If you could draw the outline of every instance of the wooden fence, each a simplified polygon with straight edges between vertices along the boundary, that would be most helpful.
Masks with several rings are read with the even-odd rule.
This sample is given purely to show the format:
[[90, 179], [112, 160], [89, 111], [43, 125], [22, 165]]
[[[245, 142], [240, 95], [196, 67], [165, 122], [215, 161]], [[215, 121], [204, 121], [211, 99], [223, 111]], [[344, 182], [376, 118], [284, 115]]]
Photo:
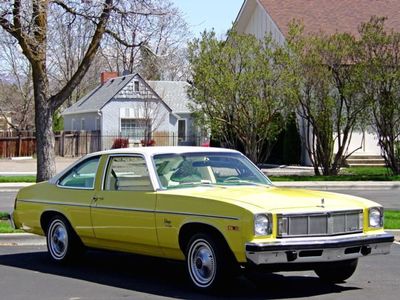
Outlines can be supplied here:
[[[55, 133], [55, 152], [57, 156], [75, 157], [102, 150], [111, 148], [115, 139], [120, 136], [104, 136], [100, 135], [100, 131], [62, 131]], [[18, 133], [12, 132], [0, 132], [0, 158], [18, 157], [25, 156], [34, 156], [36, 152], [36, 138], [34, 132], [22, 132]], [[167, 132], [155, 132], [151, 135], [156, 145], [161, 146], [192, 145], [200, 145], [207, 139], [193, 136], [189, 136], [184, 138], [179, 138], [175, 135]], [[140, 142], [144, 137], [129, 137], [129, 143], [133, 141], [135, 146], [140, 146]]]

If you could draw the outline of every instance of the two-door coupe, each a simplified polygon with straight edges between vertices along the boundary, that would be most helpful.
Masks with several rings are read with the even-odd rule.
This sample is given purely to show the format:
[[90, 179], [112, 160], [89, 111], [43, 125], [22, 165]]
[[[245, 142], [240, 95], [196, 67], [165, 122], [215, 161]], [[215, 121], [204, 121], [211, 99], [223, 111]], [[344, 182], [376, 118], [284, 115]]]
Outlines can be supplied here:
[[270, 271], [306, 269], [315, 271], [320, 278], [332, 282], [340, 282], [350, 277], [356, 269], [358, 258], [369, 255], [389, 253], [394, 237], [383, 230], [383, 207], [369, 200], [351, 196], [325, 192], [278, 188], [250, 161], [239, 152], [227, 149], [194, 147], [147, 147], [104, 151], [87, 155], [49, 181], [21, 189], [16, 198], [13, 216], [15, 226], [29, 232], [46, 236], [49, 255], [54, 261], [63, 262], [72, 259], [86, 247], [122, 251], [186, 261], [188, 274], [195, 287], [206, 290], [219, 286], [236, 271], [246, 268], [262, 268]]

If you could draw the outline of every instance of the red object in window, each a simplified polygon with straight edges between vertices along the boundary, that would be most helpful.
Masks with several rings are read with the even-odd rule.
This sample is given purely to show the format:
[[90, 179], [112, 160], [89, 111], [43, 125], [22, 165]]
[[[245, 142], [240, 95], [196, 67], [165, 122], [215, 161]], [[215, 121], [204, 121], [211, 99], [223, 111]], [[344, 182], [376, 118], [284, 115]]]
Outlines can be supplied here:
[[202, 143], [201, 146], [204, 147], [210, 147], [210, 141], [206, 141]]
[[151, 139], [147, 140], [142, 139], [144, 140], [141, 140], [142, 147], [143, 146], [155, 146], [156, 143], [155, 140]]
[[111, 149], [126, 148], [128, 148], [129, 142], [127, 138], [118, 138], [114, 140]]

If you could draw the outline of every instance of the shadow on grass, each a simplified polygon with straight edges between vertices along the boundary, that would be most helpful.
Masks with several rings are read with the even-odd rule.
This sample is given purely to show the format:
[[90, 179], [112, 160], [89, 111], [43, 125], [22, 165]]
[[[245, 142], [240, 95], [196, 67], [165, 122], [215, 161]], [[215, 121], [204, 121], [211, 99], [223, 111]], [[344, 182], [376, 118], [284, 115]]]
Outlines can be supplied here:
[[[79, 262], [69, 265], [59, 265], [51, 262], [46, 252], [34, 252], [4, 255], [0, 255], [0, 265], [8, 266], [48, 274], [88, 281], [99, 284], [114, 287], [160, 296], [171, 297], [177, 297], [183, 299], [204, 299], [204, 295], [193, 290], [186, 276], [184, 263], [121, 253], [115, 253], [99, 251], [88, 251]], [[294, 274], [289, 276], [274, 274], [260, 274], [257, 278], [257, 284], [241, 276], [235, 279], [232, 283], [217, 294], [207, 296], [207, 298], [262, 299], [276, 299], [306, 297], [329, 294], [337, 294], [349, 290], [359, 289], [355, 287], [346, 287], [323, 283], [316, 277], [299, 276]]]

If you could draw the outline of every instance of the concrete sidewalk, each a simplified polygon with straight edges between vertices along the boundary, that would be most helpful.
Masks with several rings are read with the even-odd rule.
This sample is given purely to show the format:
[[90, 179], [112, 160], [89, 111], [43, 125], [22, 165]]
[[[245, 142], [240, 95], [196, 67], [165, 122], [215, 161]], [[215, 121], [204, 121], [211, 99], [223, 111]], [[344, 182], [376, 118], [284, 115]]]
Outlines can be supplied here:
[[[0, 159], [0, 176], [19, 176], [32, 175], [36, 175], [37, 161], [35, 158], [29, 158], [25, 159]], [[56, 172], [60, 172], [80, 158], [81, 157], [74, 157], [70, 158], [64, 157], [56, 157]]]

